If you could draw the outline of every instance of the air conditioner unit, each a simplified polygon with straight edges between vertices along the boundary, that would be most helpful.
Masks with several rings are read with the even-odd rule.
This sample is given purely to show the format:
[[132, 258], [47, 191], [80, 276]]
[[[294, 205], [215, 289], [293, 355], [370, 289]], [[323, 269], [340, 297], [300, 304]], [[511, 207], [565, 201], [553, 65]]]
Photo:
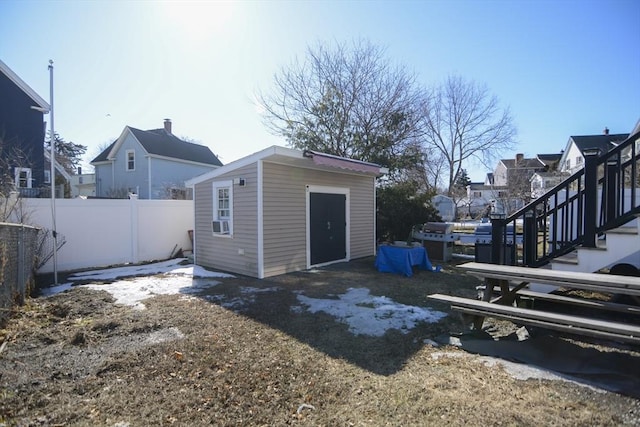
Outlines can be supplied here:
[[227, 220], [215, 220], [213, 221], [212, 222], [212, 230], [214, 234], [229, 234], [229, 221]]

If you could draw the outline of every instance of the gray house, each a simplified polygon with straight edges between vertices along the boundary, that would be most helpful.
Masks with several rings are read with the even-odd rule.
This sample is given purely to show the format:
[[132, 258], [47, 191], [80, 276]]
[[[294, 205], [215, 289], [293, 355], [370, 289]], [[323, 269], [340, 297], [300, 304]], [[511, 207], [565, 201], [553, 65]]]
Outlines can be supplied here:
[[96, 197], [124, 198], [130, 193], [137, 194], [140, 199], [166, 199], [177, 198], [182, 199], [186, 197], [185, 181], [223, 165], [207, 146], [187, 142], [173, 135], [171, 121], [167, 118], [164, 122], [164, 128], [145, 131], [126, 126], [119, 138], [115, 141], [91, 162], [95, 169]]
[[194, 251], [196, 264], [259, 278], [263, 278], [326, 264], [374, 255], [376, 250], [375, 233], [375, 199], [376, 177], [387, 170], [377, 165], [310, 151], [302, 151], [273, 146], [188, 181], [186, 185], [193, 188], [195, 216]]

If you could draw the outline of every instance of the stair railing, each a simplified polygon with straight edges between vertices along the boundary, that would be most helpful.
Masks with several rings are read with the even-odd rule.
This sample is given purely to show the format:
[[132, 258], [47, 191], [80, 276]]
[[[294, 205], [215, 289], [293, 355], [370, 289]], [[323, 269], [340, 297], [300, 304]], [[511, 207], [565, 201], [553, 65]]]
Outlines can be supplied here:
[[606, 231], [620, 226], [635, 218], [640, 212], [638, 154], [640, 142], [640, 132], [637, 132], [613, 149], [604, 154], [595, 149], [584, 150], [584, 167], [532, 202], [505, 218], [498, 215], [492, 215], [492, 242], [491, 257], [492, 263], [540, 267], [553, 259], [571, 253], [577, 246], [596, 247], [599, 239]]

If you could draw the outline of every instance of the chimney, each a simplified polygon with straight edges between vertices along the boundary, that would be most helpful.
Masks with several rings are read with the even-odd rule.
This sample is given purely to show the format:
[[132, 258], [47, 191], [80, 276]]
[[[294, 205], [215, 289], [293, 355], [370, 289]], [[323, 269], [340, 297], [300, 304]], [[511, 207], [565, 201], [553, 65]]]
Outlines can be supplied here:
[[609, 135], [609, 131], [608, 127], [605, 127], [603, 131], [604, 136], [605, 135]]
[[517, 153], [515, 159], [516, 164], [520, 163], [522, 162], [524, 158], [524, 154], [522, 153]]
[[164, 129], [167, 133], [172, 134], [172, 126], [171, 119], [166, 118], [165, 120], [164, 118]]

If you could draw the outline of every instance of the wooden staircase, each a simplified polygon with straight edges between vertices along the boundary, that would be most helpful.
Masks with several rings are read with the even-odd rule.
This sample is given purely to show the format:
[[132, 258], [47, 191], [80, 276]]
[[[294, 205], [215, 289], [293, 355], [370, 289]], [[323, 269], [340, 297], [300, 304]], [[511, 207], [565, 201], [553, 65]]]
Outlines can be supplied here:
[[[601, 303], [565, 295], [547, 295], [539, 289], [546, 286], [545, 292], [559, 288], [626, 295], [640, 305], [640, 277], [597, 274], [593, 272], [622, 263], [630, 263], [640, 268], [640, 229], [638, 223], [640, 212], [640, 121], [629, 138], [608, 152], [602, 153], [597, 149], [584, 150], [584, 167], [542, 196], [505, 218], [498, 215], [492, 216], [491, 247], [491, 264], [469, 263], [460, 266], [486, 282], [482, 301], [438, 294], [430, 295], [433, 299], [449, 302], [453, 309], [473, 318], [474, 328], [481, 329], [485, 316], [498, 317], [522, 324], [609, 339], [640, 345], [640, 318], [635, 307], [611, 302]], [[569, 307], [582, 307], [588, 313], [578, 316], [570, 315], [566, 304], [563, 312], [535, 310], [519, 304], [526, 298], [537, 300], [569, 303]], [[620, 320], [599, 319], [594, 313], [602, 311], [625, 317]], [[522, 235], [522, 244], [514, 244], [513, 231]], [[494, 297], [496, 287], [501, 295]]]

